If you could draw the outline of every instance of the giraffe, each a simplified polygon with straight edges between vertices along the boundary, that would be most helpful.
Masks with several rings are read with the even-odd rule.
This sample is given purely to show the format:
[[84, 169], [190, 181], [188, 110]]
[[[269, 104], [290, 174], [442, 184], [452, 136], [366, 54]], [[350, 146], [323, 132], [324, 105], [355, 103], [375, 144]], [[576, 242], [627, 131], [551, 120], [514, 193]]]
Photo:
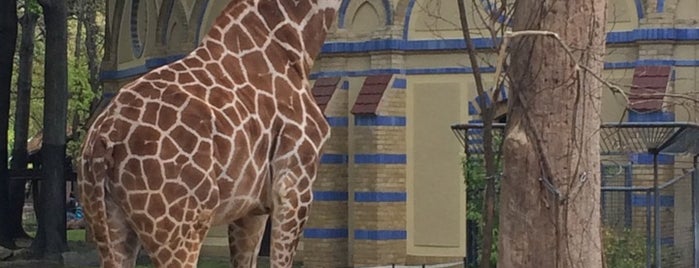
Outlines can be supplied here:
[[272, 224], [270, 261], [273, 267], [290, 267], [303, 226], [307, 219], [312, 198], [311, 187], [316, 176], [322, 147], [330, 134], [329, 125], [310, 93], [309, 74], [342, 0], [233, 0], [224, 9], [198, 47], [179, 61], [157, 68], [123, 87], [90, 127], [83, 145], [79, 187], [87, 221], [93, 232], [103, 267], [134, 267], [137, 253], [143, 246], [156, 267], [195, 267], [204, 238], [211, 226], [228, 225], [231, 263], [233, 267], [255, 267], [265, 224], [270, 216]]

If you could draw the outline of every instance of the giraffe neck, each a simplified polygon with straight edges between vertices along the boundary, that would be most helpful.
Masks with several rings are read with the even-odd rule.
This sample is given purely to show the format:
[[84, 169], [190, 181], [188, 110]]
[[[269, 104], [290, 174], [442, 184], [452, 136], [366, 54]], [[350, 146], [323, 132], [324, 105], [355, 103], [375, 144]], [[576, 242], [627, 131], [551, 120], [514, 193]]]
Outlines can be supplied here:
[[[244, 55], [251, 53], [261, 52], [267, 60], [267, 64], [274, 69], [289, 75], [297, 74], [302, 78], [307, 79], [315, 59], [319, 54], [327, 34], [334, 20], [336, 12], [342, 0], [233, 0], [216, 20], [210, 31], [204, 38], [202, 42], [203, 49], [220, 49], [221, 44], [226, 52], [239, 58]], [[214, 58], [217, 53], [211, 53]]]

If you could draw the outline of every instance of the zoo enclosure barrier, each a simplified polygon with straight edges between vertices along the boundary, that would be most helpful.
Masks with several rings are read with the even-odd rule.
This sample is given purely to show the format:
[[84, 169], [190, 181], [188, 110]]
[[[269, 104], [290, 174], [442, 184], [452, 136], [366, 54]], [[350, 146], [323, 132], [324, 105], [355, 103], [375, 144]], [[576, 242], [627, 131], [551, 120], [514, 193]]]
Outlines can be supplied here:
[[[642, 262], [624, 263], [633, 267], [697, 267], [699, 263], [699, 192], [699, 177], [695, 171], [699, 154], [699, 125], [693, 123], [673, 122], [651, 123], [616, 122], [602, 124], [599, 130], [603, 181], [601, 199], [602, 219], [606, 241], [615, 247], [605, 247], [605, 252], [608, 258], [618, 253], [625, 256], [632, 252]], [[468, 160], [471, 156], [483, 154], [482, 135], [482, 123], [453, 125], [452, 129], [463, 145]], [[505, 125], [496, 123], [493, 128], [495, 141], [503, 141]], [[473, 262], [472, 255], [476, 252], [472, 247], [465, 256]], [[478, 245], [477, 241], [467, 241], [468, 245]], [[631, 160], [636, 164], [618, 164]]]

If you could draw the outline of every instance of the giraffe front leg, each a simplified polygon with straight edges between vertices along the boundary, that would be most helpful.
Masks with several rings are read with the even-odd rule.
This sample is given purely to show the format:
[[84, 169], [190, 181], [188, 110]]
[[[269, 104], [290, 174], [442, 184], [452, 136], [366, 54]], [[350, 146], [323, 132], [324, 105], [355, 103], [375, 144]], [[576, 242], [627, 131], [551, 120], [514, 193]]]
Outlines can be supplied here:
[[265, 228], [266, 223], [269, 215], [257, 215], [245, 217], [237, 220], [230, 224], [228, 228], [229, 241], [230, 257], [232, 267], [257, 267], [257, 257], [259, 253], [261, 241]]
[[272, 214], [271, 250], [270, 255], [270, 259], [271, 267], [292, 267], [294, 255], [302, 232], [302, 229], [307, 219], [312, 198], [312, 194], [310, 184], [312, 180], [309, 176], [297, 176], [290, 174], [285, 176], [277, 183], [275, 191], [274, 206]]

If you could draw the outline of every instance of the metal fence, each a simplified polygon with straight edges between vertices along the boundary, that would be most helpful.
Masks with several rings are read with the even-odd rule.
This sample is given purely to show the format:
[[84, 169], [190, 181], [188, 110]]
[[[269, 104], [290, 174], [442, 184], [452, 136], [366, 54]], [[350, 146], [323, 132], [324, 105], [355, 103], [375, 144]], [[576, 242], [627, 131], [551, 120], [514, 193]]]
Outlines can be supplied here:
[[[694, 267], [694, 247], [695, 239], [693, 228], [692, 178], [694, 174], [691, 161], [684, 161], [678, 157], [677, 161], [658, 166], [659, 177], [665, 178], [659, 186], [660, 213], [655, 214], [655, 189], [653, 185], [653, 166], [610, 163], [606, 162], [602, 166], [602, 191], [601, 200], [602, 220], [605, 238], [605, 253], [608, 259], [619, 260], [618, 266], [634, 265], [631, 267], [656, 267], [655, 252], [660, 252], [660, 267]], [[655, 236], [655, 223], [659, 223], [659, 236]], [[659, 251], [656, 245], [660, 245]], [[615, 267], [613, 262], [610, 266]]]
[[[604, 250], [608, 267], [699, 267], [699, 197], [699, 176], [695, 169], [699, 155], [699, 124], [676, 122], [666, 123], [625, 123], [603, 123], [600, 128], [602, 163], [602, 180], [601, 207], [604, 236]], [[482, 124], [457, 124], [451, 127], [463, 145], [468, 159], [482, 154]], [[471, 224], [469, 228], [467, 259], [470, 267], [477, 265], [475, 255], [479, 246], [478, 229]], [[494, 124], [494, 135], [501, 140], [503, 136], [504, 124]], [[479, 198], [478, 189], [470, 188], [467, 202], [474, 201]]]

